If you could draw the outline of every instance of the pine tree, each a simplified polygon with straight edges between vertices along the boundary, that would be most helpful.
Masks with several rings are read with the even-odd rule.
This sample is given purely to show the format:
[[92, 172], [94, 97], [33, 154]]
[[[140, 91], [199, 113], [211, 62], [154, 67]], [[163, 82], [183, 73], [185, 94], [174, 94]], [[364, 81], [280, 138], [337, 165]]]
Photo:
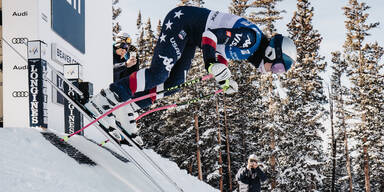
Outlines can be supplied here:
[[230, 13], [234, 14], [235, 15], [243, 16], [246, 12], [246, 10], [250, 7], [249, 2], [249, 0], [232, 0], [232, 1], [229, 8]]
[[137, 45], [137, 50], [139, 57], [139, 63], [141, 63], [141, 67], [149, 67], [151, 62], [155, 46], [157, 42], [158, 35], [155, 35], [154, 31], [152, 29], [151, 21], [149, 17], [147, 21], [144, 25], [142, 22], [142, 16], [140, 11], [138, 14], [137, 24], [136, 25], [138, 30], [136, 43]]
[[291, 21], [288, 25], [288, 30], [297, 47], [298, 55], [297, 62], [293, 69], [287, 72], [287, 77], [283, 84], [287, 89], [287, 105], [285, 106], [287, 111], [287, 116], [285, 120], [286, 131], [289, 135], [290, 140], [285, 140], [284, 149], [281, 150], [285, 152], [284, 172], [282, 176], [284, 180], [281, 187], [296, 191], [313, 191], [320, 190], [324, 187], [323, 182], [324, 176], [322, 172], [322, 167], [325, 163], [325, 155], [322, 149], [321, 143], [323, 142], [319, 134], [325, 130], [323, 124], [318, 120], [323, 119], [326, 111], [323, 105], [327, 101], [323, 90], [322, 79], [318, 74], [323, 71], [325, 64], [322, 63], [323, 58], [318, 55], [320, 46], [321, 38], [317, 30], [313, 30], [312, 20], [314, 9], [308, 0], [297, 0], [297, 8]]
[[144, 27], [144, 39], [145, 43], [144, 48], [144, 54], [140, 56], [143, 57], [144, 63], [147, 63], [143, 66], [148, 67], [149, 67], [150, 62], [151, 62], [154, 51], [155, 44], [156, 42], [155, 40], [156, 38], [152, 29], [151, 21], [149, 17]]
[[204, 1], [202, 0], [180, 0], [180, 3], [176, 6], [190, 6], [203, 7], [204, 3]]
[[[356, 184], [355, 189], [369, 191], [378, 191], [380, 185], [372, 177], [378, 176], [372, 172], [376, 164], [375, 159], [378, 159], [375, 152], [377, 139], [382, 135], [382, 131], [378, 131], [382, 127], [376, 122], [380, 117], [382, 105], [382, 77], [379, 70], [383, 67], [377, 64], [382, 55], [382, 48], [376, 44], [364, 44], [364, 40], [369, 34], [370, 30], [377, 27], [380, 23], [371, 23], [367, 24], [368, 13], [365, 12], [370, 8], [366, 3], [360, 3], [356, 0], [349, 0], [347, 6], [343, 7], [346, 20], [347, 38], [344, 45], [346, 56], [346, 60], [350, 66], [348, 76], [353, 85], [351, 88], [351, 102], [355, 115], [356, 122], [353, 131], [353, 138], [358, 142], [356, 146], [356, 151], [358, 155], [353, 163], [354, 173]], [[382, 186], [382, 178], [374, 178], [379, 180]]]
[[282, 2], [282, 0], [254, 0], [249, 6], [249, 7], [256, 8], [256, 12], [251, 12], [248, 17], [249, 20], [261, 26], [264, 26], [264, 32], [270, 35], [272, 35], [276, 32], [276, 28], [274, 25], [275, 22], [282, 19], [282, 16], [279, 16], [283, 13], [285, 13], [285, 10], [277, 10], [276, 7], [279, 2]]
[[372, 191], [383, 191], [384, 187], [384, 145], [384, 132], [382, 128], [384, 117], [384, 93], [384, 85], [383, 64], [379, 64], [379, 61], [382, 57], [384, 53], [383, 47], [379, 46], [377, 42], [365, 45], [363, 49], [366, 56], [366, 63], [368, 71], [368, 78], [364, 78], [365, 82], [368, 86], [370, 90], [368, 90], [369, 101], [367, 101], [369, 112], [367, 112], [367, 126], [369, 130], [368, 133], [369, 137], [367, 138], [367, 142], [370, 142], [369, 158], [371, 170], [370, 177], [371, 179]]
[[352, 180], [350, 151], [348, 144], [350, 139], [348, 136], [350, 135], [348, 130], [349, 128], [347, 121], [351, 115], [351, 112], [347, 110], [346, 99], [349, 95], [348, 89], [342, 83], [342, 78], [345, 74], [347, 70], [347, 63], [341, 59], [341, 52], [333, 52], [332, 55], [332, 68], [333, 72], [331, 76], [331, 95], [329, 99], [334, 103], [334, 119], [333, 123], [335, 132], [334, 137], [335, 140], [332, 147], [336, 156], [331, 159], [335, 162], [335, 165], [328, 165], [328, 169], [332, 169], [333, 173], [334, 181], [329, 181], [329, 175], [325, 182], [326, 186], [330, 186], [334, 185], [334, 188], [329, 189], [325, 188], [325, 190], [330, 191], [348, 191], [352, 192]]
[[113, 23], [112, 27], [113, 26], [112, 30], [113, 34], [113, 40], [115, 40], [116, 35], [122, 30], [121, 25], [116, 21], [119, 15], [121, 14], [122, 10], [121, 8], [116, 5], [119, 3], [119, 0], [112, 0], [112, 17]]
[[[276, 177], [278, 175], [276, 167], [279, 137], [278, 123], [274, 123], [279, 117], [281, 113], [278, 107], [281, 103], [279, 95], [276, 91], [276, 85], [275, 81], [278, 82], [278, 78], [270, 75], [261, 76], [257, 73], [255, 68], [246, 62], [230, 62], [231, 70], [235, 74], [235, 79], [239, 85], [239, 93], [230, 97], [230, 105], [234, 110], [229, 112], [229, 116], [232, 129], [231, 133], [235, 151], [231, 152], [233, 157], [233, 170], [237, 171], [246, 161], [249, 154], [253, 153], [259, 156], [259, 161], [264, 163], [267, 172], [271, 173], [272, 178], [267, 181], [270, 183], [268, 190], [272, 190], [277, 186]], [[273, 23], [282, 18], [277, 15], [281, 15], [282, 11], [276, 10], [275, 5], [280, 1], [249, 1], [241, 0], [239, 1], [233, 0], [229, 9], [233, 13], [244, 17], [258, 24], [258, 26], [265, 26], [263, 30], [267, 36], [271, 36], [276, 30]], [[259, 12], [251, 12], [255, 10]]]

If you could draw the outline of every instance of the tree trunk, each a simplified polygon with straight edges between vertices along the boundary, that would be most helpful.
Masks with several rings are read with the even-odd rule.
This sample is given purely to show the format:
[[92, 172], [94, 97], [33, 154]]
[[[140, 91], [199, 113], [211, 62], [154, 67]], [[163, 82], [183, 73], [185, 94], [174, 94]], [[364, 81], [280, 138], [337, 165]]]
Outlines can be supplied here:
[[199, 137], [199, 131], [198, 120], [198, 116], [196, 113], [194, 116], [195, 123], [196, 135], [197, 151], [197, 159], [198, 175], [198, 179], [201, 180], [202, 180], [202, 174], [201, 161], [200, 154]]
[[[365, 183], [365, 190], [366, 192], [370, 192], [371, 191], [370, 186], [370, 181], [369, 168], [369, 164], [368, 147], [366, 143], [367, 142], [367, 138], [366, 134], [363, 138], [363, 147], [364, 165]], [[365, 123], [366, 121], [366, 114], [363, 114], [362, 117], [362, 122]], [[364, 134], [366, 133], [366, 129], [364, 126], [363, 130], [365, 130]]]
[[229, 191], [232, 191], [232, 182], [231, 165], [230, 151], [229, 140], [229, 132], [227, 120], [227, 116], [226, 101], [225, 103], [226, 98], [224, 96], [224, 120], [225, 124], [226, 142], [227, 157], [228, 167], [228, 177], [229, 187]]
[[189, 174], [191, 174], [192, 176], [193, 165], [192, 161], [190, 164], [189, 162], [188, 168]]
[[365, 182], [365, 190], [366, 192], [370, 192], [371, 191], [370, 186], [370, 182], [369, 167], [369, 163], [368, 150], [368, 146], [366, 145], [367, 139], [366, 135], [365, 137], [364, 135], [363, 142], [363, 148], [364, 162], [364, 166]]
[[331, 134], [332, 152], [332, 175], [331, 188], [331, 192], [335, 192], [336, 174], [336, 142], [334, 130], [334, 122], [333, 105], [333, 98], [329, 88], [328, 86], [328, 91], [330, 95], [329, 94], [330, 102], [330, 112], [331, 130]]
[[216, 98], [216, 104], [217, 122], [217, 126], [218, 130], [217, 133], [219, 149], [218, 153], [219, 167], [220, 181], [219, 179], [220, 192], [223, 192], [223, 169], [222, 171], [223, 164], [222, 160], [221, 143], [221, 138], [220, 121], [220, 117], [218, 109], [218, 101]]
[[[277, 184], [276, 177], [276, 167], [275, 154], [274, 149], [275, 151], [275, 132], [274, 127], [271, 127], [270, 130], [270, 141], [271, 139], [270, 145], [272, 153], [270, 158], [270, 162], [272, 171], [271, 180], [271, 189], [274, 190]], [[275, 102], [271, 96], [269, 99], [269, 114], [273, 115], [275, 112], [274, 106]], [[269, 87], [269, 92], [272, 96], [273, 89], [273, 86], [270, 86]], [[269, 78], [269, 83], [272, 85], [273, 83], [273, 79], [271, 75]]]
[[[345, 148], [346, 164], [347, 171], [349, 183], [349, 191], [352, 192], [353, 192], [352, 174], [351, 171], [351, 163], [349, 153], [348, 144], [347, 131], [346, 129], [345, 114], [343, 109], [342, 114], [342, 126], [344, 129], [344, 144]], [[341, 98], [340, 103], [341, 101], [341, 106], [344, 106], [344, 103], [342, 99], [342, 95], [339, 97]]]
[[[271, 156], [270, 161], [272, 172], [273, 173], [271, 177], [271, 188], [272, 190], [276, 188], [277, 183], [276, 178], [276, 166], [275, 153], [273, 152]], [[272, 151], [276, 150], [275, 149], [275, 135], [273, 127], [270, 131], [271, 142], [270, 145]]]

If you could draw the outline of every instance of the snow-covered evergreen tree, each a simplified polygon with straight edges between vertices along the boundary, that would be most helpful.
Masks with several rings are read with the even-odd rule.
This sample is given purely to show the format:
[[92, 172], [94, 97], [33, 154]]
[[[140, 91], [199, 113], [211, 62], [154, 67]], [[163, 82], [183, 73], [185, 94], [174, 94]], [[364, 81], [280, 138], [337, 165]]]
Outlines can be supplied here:
[[151, 62], [155, 45], [156, 45], [158, 36], [155, 33], [152, 28], [150, 17], [145, 24], [142, 21], [142, 16], [140, 11], [139, 11], [136, 25], [138, 30], [136, 42], [137, 46], [137, 50], [138, 54], [139, 62], [141, 65], [141, 67], [149, 67], [149, 66]]
[[323, 58], [319, 56], [319, 51], [321, 39], [320, 35], [317, 30], [313, 29], [312, 20], [314, 9], [308, 0], [297, 0], [297, 8], [291, 21], [288, 25], [288, 30], [298, 49], [298, 55], [297, 62], [293, 69], [289, 71], [283, 85], [287, 90], [287, 103], [286, 107], [287, 113], [285, 124], [289, 140], [284, 140], [282, 147], [283, 155], [285, 159], [283, 165], [284, 169], [282, 177], [282, 188], [287, 188], [293, 191], [313, 191], [322, 190], [324, 176], [322, 172], [322, 167], [325, 163], [325, 154], [322, 148], [322, 139], [320, 135], [325, 129], [323, 124], [319, 120], [323, 118], [326, 111], [323, 105], [326, 101], [322, 83], [322, 79], [319, 74], [324, 69]]
[[277, 9], [277, 5], [278, 3], [284, 1], [282, 0], [254, 0], [250, 3], [249, 7], [254, 8], [256, 8], [256, 10], [251, 12], [248, 17], [249, 20], [261, 26], [263, 26], [263, 30], [266, 34], [271, 35], [275, 33], [276, 31], [275, 22], [282, 19], [281, 13], [285, 13], [285, 10], [279, 10]]
[[116, 35], [122, 30], [121, 25], [116, 20], [121, 13], [122, 11], [123, 10], [119, 7], [118, 6], [119, 0], [112, 0], [112, 18], [113, 24], [112, 22], [113, 29], [112, 27], [113, 40], [115, 40]]
[[[234, 110], [229, 111], [229, 122], [231, 125], [231, 135], [233, 146], [236, 150], [230, 152], [233, 157], [233, 171], [235, 174], [246, 161], [249, 154], [254, 153], [259, 157], [259, 161], [265, 165], [265, 171], [271, 173], [272, 178], [268, 180], [268, 191], [276, 187], [277, 166], [276, 165], [276, 153], [278, 150], [278, 138], [279, 131], [276, 130], [278, 125], [276, 121], [279, 117], [280, 101], [276, 87], [277, 77], [269, 75], [260, 76], [255, 67], [244, 61], [242, 62], [230, 62], [231, 68], [239, 85], [239, 93], [232, 96], [228, 96], [230, 99], [230, 105]], [[280, 18], [281, 11], [277, 10], [275, 6], [279, 1], [239, 1], [233, 0], [229, 9], [233, 13], [244, 17], [258, 24], [259, 27], [264, 26], [263, 30], [267, 36], [271, 36], [276, 30], [274, 24]]]
[[178, 6], [190, 6], [203, 7], [204, 4], [204, 0], [180, 0], [180, 3], [179, 1]]
[[382, 48], [377, 43], [371, 44], [370, 43], [364, 44], [365, 39], [369, 34], [370, 30], [377, 27], [380, 23], [367, 23], [368, 15], [367, 11], [370, 7], [365, 3], [361, 3], [356, 0], [349, 0], [347, 6], [343, 7], [346, 20], [347, 37], [344, 46], [346, 57], [346, 62], [350, 65], [348, 76], [352, 83], [351, 92], [352, 96], [350, 102], [353, 108], [355, 116], [354, 117], [355, 121], [353, 129], [353, 137], [357, 143], [355, 150], [357, 156], [353, 162], [354, 179], [355, 181], [354, 190], [378, 191], [382, 185], [382, 174], [378, 174], [376, 170], [378, 164], [382, 166], [383, 156], [377, 157], [376, 155], [381, 154], [382, 144], [382, 122], [378, 123], [382, 117], [383, 96], [382, 71], [382, 66], [378, 63], [383, 53]]
[[333, 103], [334, 109], [333, 113], [334, 117], [332, 122], [334, 130], [334, 140], [331, 144], [333, 154], [332, 158], [328, 158], [328, 163], [325, 172], [327, 176], [325, 183], [325, 191], [352, 191], [352, 181], [351, 164], [349, 144], [350, 140], [349, 135], [350, 127], [347, 121], [351, 115], [350, 111], [347, 110], [346, 99], [348, 98], [349, 94], [348, 88], [342, 83], [342, 78], [345, 77], [347, 69], [347, 63], [341, 59], [341, 52], [332, 52], [332, 68], [330, 97], [330, 104]]
[[145, 41], [144, 48], [144, 54], [140, 56], [143, 57], [144, 63], [145, 64], [144, 67], [149, 67], [149, 66], [151, 62], [154, 51], [156, 40], [155, 40], [156, 38], [153, 30], [152, 29], [151, 20], [149, 17], [144, 27], [144, 43]]

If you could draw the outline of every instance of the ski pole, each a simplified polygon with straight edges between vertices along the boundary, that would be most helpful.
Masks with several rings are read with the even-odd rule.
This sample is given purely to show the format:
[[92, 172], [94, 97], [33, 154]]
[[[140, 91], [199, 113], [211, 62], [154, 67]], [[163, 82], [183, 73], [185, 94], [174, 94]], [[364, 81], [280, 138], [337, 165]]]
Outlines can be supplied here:
[[213, 76], [214, 75], [211, 74], [191, 80], [176, 86], [165, 89], [164, 90], [153, 93], [148, 94], [140, 97], [129, 100], [118, 105], [108, 111], [95, 119], [79, 130], [69, 135], [62, 138], [62, 141], [68, 141], [69, 138], [78, 133], [82, 131], [106, 116], [118, 109], [133, 102], [139, 101], [142, 100], [149, 98], [154, 97], [159, 94], [161, 94], [170, 91], [180, 88], [187, 87], [191, 85], [195, 84], [199, 82], [207, 80], [212, 78]]
[[188, 101], [177, 104], [173, 104], [157, 108], [153, 109], [142, 114], [137, 118], [136, 117], [136, 122], [145, 116], [146, 116], [154, 112], [166, 109], [177, 107], [190, 104], [195, 103], [205, 98], [211, 97], [224, 91], [225, 90], [221, 89], [213, 93], [199, 97], [199, 98], [192, 99]]
[[[156, 108], [148, 111], [142, 114], [134, 120], [137, 121], [146, 116], [154, 112], [158, 111], [172, 108], [181, 106], [190, 104], [195, 103], [205, 98], [211, 97], [224, 91], [225, 90], [221, 89], [213, 93], [196, 98], [183, 102], [182, 102], [178, 104], [177, 103]], [[109, 140], [106, 140], [99, 144], [99, 146], [102, 146], [106, 144]]]

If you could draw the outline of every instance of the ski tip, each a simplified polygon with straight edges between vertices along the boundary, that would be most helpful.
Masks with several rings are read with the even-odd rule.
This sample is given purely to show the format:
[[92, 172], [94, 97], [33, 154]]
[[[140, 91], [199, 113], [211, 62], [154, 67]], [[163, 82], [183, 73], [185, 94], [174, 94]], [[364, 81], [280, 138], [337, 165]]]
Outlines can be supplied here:
[[63, 141], [67, 142], [69, 139], [68, 135], [67, 137], [66, 135], [65, 137], [60, 140]]

